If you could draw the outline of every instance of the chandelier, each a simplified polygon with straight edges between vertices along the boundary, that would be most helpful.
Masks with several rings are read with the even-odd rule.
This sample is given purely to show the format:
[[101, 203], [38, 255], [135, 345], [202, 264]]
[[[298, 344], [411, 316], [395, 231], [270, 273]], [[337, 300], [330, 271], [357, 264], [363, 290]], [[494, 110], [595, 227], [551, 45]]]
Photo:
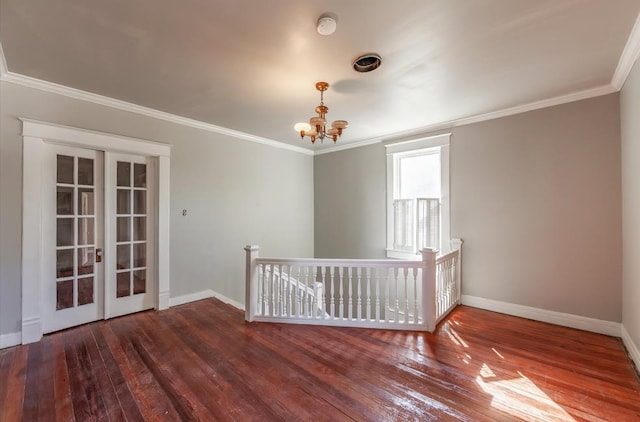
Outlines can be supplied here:
[[312, 144], [318, 139], [322, 142], [325, 137], [332, 138], [335, 143], [342, 134], [343, 130], [347, 127], [348, 122], [344, 120], [336, 120], [331, 123], [331, 127], [327, 129], [326, 126], [327, 122], [325, 117], [328, 112], [328, 107], [324, 105], [323, 97], [324, 91], [328, 90], [329, 84], [326, 82], [317, 82], [315, 85], [316, 89], [320, 92], [320, 105], [315, 108], [315, 112], [319, 115], [311, 118], [308, 123], [304, 122], [295, 124], [294, 129], [300, 133], [301, 139], [308, 135], [311, 139]]

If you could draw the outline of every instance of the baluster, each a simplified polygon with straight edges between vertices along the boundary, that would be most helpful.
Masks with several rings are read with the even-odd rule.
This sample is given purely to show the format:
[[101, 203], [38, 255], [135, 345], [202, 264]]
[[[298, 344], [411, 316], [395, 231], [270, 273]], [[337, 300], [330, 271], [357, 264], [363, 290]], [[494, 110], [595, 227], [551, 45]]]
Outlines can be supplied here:
[[319, 302], [318, 303], [317, 290], [317, 283], [318, 267], [314, 265], [312, 275], [313, 273], [312, 286], [313, 286], [312, 291], [312, 298], [311, 296], [312, 305], [311, 309], [312, 315], [313, 318], [317, 318]]
[[297, 294], [298, 289], [299, 275], [296, 275], [296, 268], [298, 268], [298, 274], [299, 272], [299, 267], [293, 266], [291, 268], [289, 283], [290, 289], [290, 317], [299, 317]]
[[389, 317], [391, 311], [390, 294], [390, 287], [392, 283], [393, 275], [393, 268], [387, 268], [387, 276], [385, 282], [385, 305], [384, 303], [385, 311], [385, 322], [389, 322], [390, 318]]
[[371, 320], [371, 273], [372, 269], [367, 267], [366, 271], [367, 275], [366, 282], [367, 297], [366, 304], [366, 316], [367, 320]]
[[398, 267], [397, 267], [393, 270], [395, 270], [395, 311], [394, 322], [399, 322], [399, 286], [400, 282], [399, 275], [401, 274]]
[[438, 290], [436, 291], [437, 295], [438, 313], [438, 317], [443, 313], [445, 305], [446, 298], [445, 294], [446, 290], [446, 262], [437, 267], [439, 271], [437, 275], [438, 285]]
[[381, 319], [380, 306], [380, 276], [381, 268], [376, 268], [375, 273], [375, 293], [376, 297], [375, 304], [375, 319], [378, 321], [382, 320]]
[[289, 308], [290, 308], [290, 304], [289, 295], [290, 287], [291, 265], [286, 265], [285, 270], [283, 276], [283, 314], [288, 317], [291, 316]]
[[418, 308], [418, 287], [417, 289], [418, 283], [418, 270], [417, 266], [412, 268], [413, 272], [413, 281], [414, 303], [414, 315], [413, 322], [417, 324], [418, 322], [419, 309]]
[[313, 299], [309, 293], [309, 279], [311, 276], [311, 269], [309, 266], [305, 266], [304, 269], [304, 316], [308, 319], [311, 315], [311, 302]]
[[270, 316], [274, 316], [275, 298], [273, 293], [274, 281], [274, 271], [275, 269], [273, 264], [269, 264], [269, 268], [268, 289], [268, 313]]
[[361, 266], [356, 269], [357, 281], [357, 319], [360, 321], [362, 318], [362, 291], [361, 286], [362, 270]]
[[293, 301], [294, 285], [294, 275], [295, 267], [289, 264], [289, 271], [287, 283], [288, 289], [287, 299], [288, 305], [287, 312], [289, 317], [294, 317], [294, 305]]
[[264, 314], [262, 301], [264, 296], [263, 286], [264, 284], [264, 273], [263, 264], [257, 264], [258, 278], [258, 286], [257, 290], [258, 294], [257, 303], [257, 312], [260, 316]]
[[[320, 317], [324, 319], [325, 310], [326, 310], [324, 294], [326, 292], [322, 288], [322, 295], [318, 296], [318, 281], [316, 281], [315, 287], [314, 291], [316, 292], [316, 297], [318, 297], [318, 309], [316, 312]], [[327, 267], [322, 266], [324, 267], [320, 267], [320, 279], [323, 287], [326, 286], [325, 278]]]
[[352, 267], [348, 267], [348, 284], [349, 282], [348, 288], [349, 292], [348, 293], [348, 317], [350, 320], [353, 319], [353, 285], [352, 283], [353, 269]]
[[339, 295], [340, 293], [339, 300], [339, 315], [340, 319], [344, 319], [344, 292], [343, 283], [344, 285], [343, 273], [344, 267], [340, 266], [338, 270], [339, 276]]
[[335, 280], [334, 281], [335, 267], [331, 265], [330, 270], [330, 315], [331, 319], [335, 319], [336, 318], [335, 309], [334, 286]]
[[408, 291], [408, 280], [409, 270], [406, 266], [403, 271], [404, 275], [404, 322], [407, 323], [408, 321], [409, 308]]

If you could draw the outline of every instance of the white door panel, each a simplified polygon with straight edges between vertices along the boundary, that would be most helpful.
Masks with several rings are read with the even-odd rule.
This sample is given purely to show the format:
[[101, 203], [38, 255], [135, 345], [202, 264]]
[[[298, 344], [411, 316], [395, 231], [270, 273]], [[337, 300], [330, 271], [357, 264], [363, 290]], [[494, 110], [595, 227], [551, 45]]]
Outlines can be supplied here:
[[44, 192], [43, 251], [43, 270], [45, 281], [42, 298], [44, 307], [43, 332], [51, 332], [103, 318], [104, 314], [104, 269], [102, 264], [96, 261], [103, 244], [104, 223], [103, 216], [103, 152], [49, 144], [47, 148], [47, 156], [43, 170], [47, 184]]

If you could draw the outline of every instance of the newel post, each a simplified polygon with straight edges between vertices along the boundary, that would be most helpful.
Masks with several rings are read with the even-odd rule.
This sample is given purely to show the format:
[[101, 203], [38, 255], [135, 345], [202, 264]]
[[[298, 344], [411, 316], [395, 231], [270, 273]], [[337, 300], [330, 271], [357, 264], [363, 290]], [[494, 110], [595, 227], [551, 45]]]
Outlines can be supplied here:
[[456, 300], [457, 304], [461, 304], [461, 276], [462, 254], [462, 250], [463, 240], [458, 238], [453, 238], [455, 239], [451, 239], [451, 246], [452, 250], [457, 250], [458, 254], [456, 262], [455, 271], [456, 294], [457, 294]]
[[259, 255], [259, 246], [248, 245], [244, 248], [246, 252], [246, 275], [245, 298], [245, 321], [252, 322], [256, 312], [256, 305], [258, 290], [258, 271], [256, 261]]
[[423, 319], [425, 323], [427, 331], [434, 332], [437, 318], [436, 309], [436, 262], [437, 250], [433, 249], [424, 249], [421, 251], [422, 255], [422, 277], [423, 281], [422, 292], [422, 299]]

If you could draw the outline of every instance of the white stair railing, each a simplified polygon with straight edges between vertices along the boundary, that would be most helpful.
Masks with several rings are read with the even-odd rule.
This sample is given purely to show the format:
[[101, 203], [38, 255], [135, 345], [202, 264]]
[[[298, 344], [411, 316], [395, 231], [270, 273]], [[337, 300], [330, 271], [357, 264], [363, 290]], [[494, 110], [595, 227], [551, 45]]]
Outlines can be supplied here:
[[246, 321], [273, 322], [395, 329], [433, 331], [437, 323], [460, 302], [460, 242], [453, 241], [454, 251], [438, 257], [436, 250], [424, 249], [421, 261], [284, 258], [260, 258], [258, 246], [246, 246]]

